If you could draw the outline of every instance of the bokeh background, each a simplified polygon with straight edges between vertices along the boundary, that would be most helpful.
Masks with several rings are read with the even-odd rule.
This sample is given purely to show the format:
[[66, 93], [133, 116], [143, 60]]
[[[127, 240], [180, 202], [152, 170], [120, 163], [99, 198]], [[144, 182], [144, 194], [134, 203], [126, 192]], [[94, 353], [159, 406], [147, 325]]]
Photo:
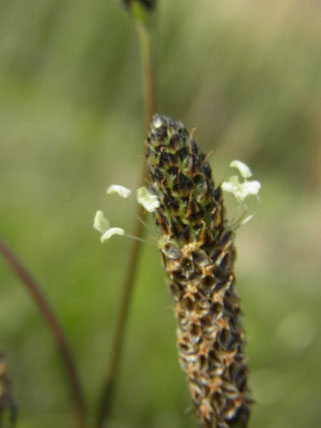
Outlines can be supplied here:
[[[239, 231], [237, 239], [238, 259], [236, 267], [247, 335], [252, 390], [256, 401], [250, 426], [264, 428], [313, 428], [320, 426], [321, 376], [321, 286], [321, 164], [321, 3], [316, 0], [227, 1], [159, 0], [158, 12], [153, 24], [153, 45], [159, 112], [183, 120], [187, 127], [196, 129], [198, 140], [204, 151], [213, 151], [210, 160], [217, 183], [231, 173], [228, 164], [233, 159], [243, 160], [251, 166], [255, 178], [262, 182], [261, 203], [256, 217]], [[124, 272], [131, 242], [117, 237], [103, 246], [92, 226], [95, 210], [103, 209], [113, 224], [132, 232], [134, 202], [105, 196], [108, 184], [117, 183], [134, 188], [138, 182], [144, 136], [143, 125], [142, 79], [136, 33], [132, 23], [116, 0], [0, 0], [0, 233], [37, 277], [66, 330], [77, 360], [92, 417], [106, 372]], [[184, 377], [177, 362], [173, 308], [156, 246], [145, 244], [132, 303], [119, 380], [110, 427], [117, 428], [192, 428], [197, 424], [188, 412], [190, 403]], [[20, 410], [19, 428], [72, 427], [69, 397], [57, 352], [46, 327], [26, 292], [4, 262], [0, 259], [0, 349], [6, 352]]]

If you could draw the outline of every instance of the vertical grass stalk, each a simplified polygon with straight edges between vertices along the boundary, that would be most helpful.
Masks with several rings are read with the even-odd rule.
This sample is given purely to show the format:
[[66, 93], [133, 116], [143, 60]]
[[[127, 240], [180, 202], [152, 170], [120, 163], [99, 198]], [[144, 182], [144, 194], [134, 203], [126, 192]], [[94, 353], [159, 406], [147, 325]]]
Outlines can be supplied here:
[[[99, 403], [97, 418], [97, 427], [102, 428], [105, 422], [109, 417], [111, 409], [121, 356], [122, 348], [125, 336], [126, 323], [130, 305], [130, 301], [136, 276], [138, 266], [141, 247], [141, 241], [137, 240], [133, 240], [131, 246], [129, 258], [124, 280], [121, 299], [111, 351], [110, 359], [107, 378], [103, 388]], [[145, 119], [145, 135], [147, 135], [149, 125], [156, 110], [155, 106], [156, 102], [155, 99], [154, 82], [150, 46], [150, 40], [149, 31], [144, 22], [138, 20], [136, 24], [139, 40], [141, 55], [144, 93]], [[143, 225], [137, 218], [142, 217], [144, 213], [141, 205], [137, 204], [136, 211], [137, 216], [134, 226], [134, 236], [141, 239], [143, 235]], [[141, 169], [140, 186], [145, 184], [147, 171], [145, 159]]]

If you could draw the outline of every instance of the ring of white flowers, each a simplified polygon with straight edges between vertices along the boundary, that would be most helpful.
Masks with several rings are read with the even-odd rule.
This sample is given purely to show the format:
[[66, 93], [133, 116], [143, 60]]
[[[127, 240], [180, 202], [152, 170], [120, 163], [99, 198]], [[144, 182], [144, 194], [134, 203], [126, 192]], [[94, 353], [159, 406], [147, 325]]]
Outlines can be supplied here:
[[[245, 217], [248, 209], [245, 203], [246, 198], [249, 196], [258, 196], [261, 186], [261, 182], [254, 180], [248, 180], [248, 178], [252, 177], [252, 171], [246, 164], [238, 160], [234, 160], [230, 163], [230, 167], [238, 169], [239, 176], [235, 175], [231, 176], [228, 181], [221, 183], [222, 190], [233, 194], [239, 204], [239, 206], [244, 208], [244, 213], [233, 223], [234, 227], [247, 223], [253, 216], [253, 214]], [[95, 215], [93, 227], [96, 230], [101, 233], [101, 242], [105, 242], [115, 235], [126, 236], [132, 236], [127, 234], [126, 234], [124, 229], [117, 227], [110, 227], [110, 223], [101, 210], [98, 210]], [[151, 192], [147, 187], [143, 186], [137, 190], [136, 194], [137, 202], [144, 207], [147, 212], [153, 212], [161, 205], [156, 195]], [[115, 194], [123, 198], [127, 198], [131, 196], [132, 191], [124, 186], [116, 184], [112, 184], [108, 188], [106, 192], [108, 195]]]

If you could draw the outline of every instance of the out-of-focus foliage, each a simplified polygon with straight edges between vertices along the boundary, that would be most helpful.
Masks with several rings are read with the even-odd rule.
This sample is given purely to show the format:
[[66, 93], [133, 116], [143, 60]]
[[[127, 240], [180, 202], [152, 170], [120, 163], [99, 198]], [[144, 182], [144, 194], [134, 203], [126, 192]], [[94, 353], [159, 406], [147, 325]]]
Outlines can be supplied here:
[[[272, 0], [230, 1], [160, 0], [153, 35], [159, 111], [197, 128], [196, 134], [204, 151], [213, 151], [210, 159], [217, 182], [229, 173], [229, 160], [241, 159], [250, 165], [257, 179], [262, 182], [261, 203], [257, 217], [239, 231], [237, 273], [245, 318], [253, 395], [257, 399], [250, 426], [264, 428], [314, 428], [319, 425], [321, 339], [320, 239], [321, 179], [320, 117], [321, 57], [321, 4], [315, 1]], [[134, 218], [130, 210], [131, 202], [106, 197], [105, 190], [110, 183], [118, 183], [134, 188], [139, 176], [143, 143], [143, 122], [139, 52], [132, 21], [116, 1], [52, 0], [46, 1], [0, 0], [0, 234], [14, 247], [41, 282], [67, 331], [76, 354], [92, 413], [105, 375], [122, 280], [130, 243], [119, 236], [103, 246], [91, 225], [96, 209], [103, 209], [112, 223], [130, 231]], [[167, 290], [157, 248], [145, 246], [130, 314], [130, 321], [113, 416], [113, 427], [195, 427], [195, 422], [188, 412], [189, 399], [183, 374], [178, 367], [175, 345], [175, 325], [172, 302]], [[71, 427], [69, 399], [58, 356], [47, 330], [26, 293], [1, 260], [0, 265], [0, 345], [8, 354], [20, 411], [21, 426], [25, 428]]]

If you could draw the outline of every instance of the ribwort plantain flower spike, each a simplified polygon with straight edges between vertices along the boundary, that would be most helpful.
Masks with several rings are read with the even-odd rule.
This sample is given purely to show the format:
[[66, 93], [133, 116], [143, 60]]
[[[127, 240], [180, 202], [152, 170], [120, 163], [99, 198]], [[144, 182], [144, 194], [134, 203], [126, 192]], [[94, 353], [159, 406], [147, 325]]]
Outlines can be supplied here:
[[[150, 180], [149, 189], [156, 197], [159, 202], [159, 207], [155, 209], [154, 217], [159, 230], [162, 235], [159, 245], [166, 271], [170, 279], [170, 290], [176, 303], [177, 339], [180, 364], [186, 373], [197, 419], [202, 427], [214, 428], [247, 427], [252, 400], [248, 389], [248, 368], [245, 353], [245, 339], [241, 321], [241, 313], [240, 302], [235, 289], [234, 261], [236, 254], [234, 243], [234, 234], [225, 218], [221, 186], [215, 187], [210, 166], [194, 139], [181, 122], [155, 114], [147, 140], [147, 160]], [[239, 164], [235, 164], [243, 174], [243, 178], [247, 179], [251, 171]]]

